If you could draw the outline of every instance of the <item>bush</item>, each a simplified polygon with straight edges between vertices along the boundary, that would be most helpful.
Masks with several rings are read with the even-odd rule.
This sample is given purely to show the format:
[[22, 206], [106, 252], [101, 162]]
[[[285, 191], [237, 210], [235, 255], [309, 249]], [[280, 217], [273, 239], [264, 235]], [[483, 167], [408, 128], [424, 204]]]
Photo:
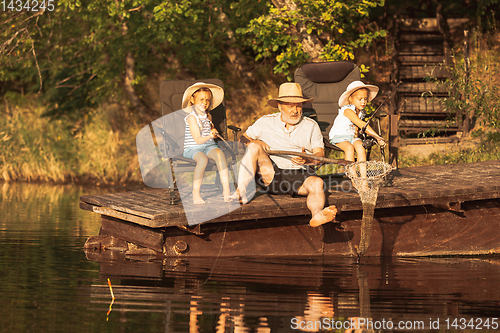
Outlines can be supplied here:
[[[500, 67], [499, 34], [495, 34], [487, 38], [476, 32], [472, 37], [470, 59], [464, 58], [463, 52], [456, 51], [453, 57], [453, 62], [450, 66], [443, 64], [444, 70], [451, 72], [451, 78], [442, 81], [431, 75], [426, 78], [426, 82], [436, 82], [439, 92], [445, 92], [446, 96], [439, 99], [430, 92], [425, 92], [424, 97], [430, 97], [430, 101], [434, 100], [441, 104], [444, 111], [462, 120], [470, 121], [471, 128], [477, 125], [493, 130], [500, 130], [500, 93], [498, 76]], [[432, 129], [428, 132], [432, 134], [440, 129]]]

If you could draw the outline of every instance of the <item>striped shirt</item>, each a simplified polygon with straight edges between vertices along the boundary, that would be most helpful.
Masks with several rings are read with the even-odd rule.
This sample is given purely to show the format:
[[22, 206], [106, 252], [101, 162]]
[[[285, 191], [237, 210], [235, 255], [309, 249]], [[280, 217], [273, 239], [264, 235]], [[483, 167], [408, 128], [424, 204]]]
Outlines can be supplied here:
[[[194, 109], [189, 115], [184, 118], [185, 124], [185, 132], [184, 149], [198, 146], [193, 137], [190, 131], [189, 126], [187, 120], [191, 115], [195, 116], [199, 127], [201, 136], [211, 136], [211, 123], [207, 115], [202, 116], [198, 115]], [[209, 143], [214, 143], [214, 139], [211, 139], [206, 142]]]

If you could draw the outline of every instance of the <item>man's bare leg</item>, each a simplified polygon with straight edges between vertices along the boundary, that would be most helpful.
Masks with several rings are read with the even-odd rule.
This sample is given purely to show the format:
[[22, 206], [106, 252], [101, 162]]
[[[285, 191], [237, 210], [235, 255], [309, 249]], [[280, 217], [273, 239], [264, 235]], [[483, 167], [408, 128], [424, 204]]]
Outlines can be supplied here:
[[240, 199], [243, 204], [248, 203], [247, 191], [247, 187], [254, 178], [258, 167], [263, 180], [266, 185], [270, 183], [274, 176], [274, 170], [270, 158], [262, 147], [256, 143], [251, 143], [247, 146], [247, 150], [241, 161], [238, 179], [238, 187], [232, 198], [235, 199]]
[[326, 200], [323, 181], [320, 177], [312, 176], [307, 178], [299, 189], [297, 193], [300, 195], [307, 195], [306, 203], [308, 207], [312, 214], [312, 217], [309, 223], [312, 227], [316, 227], [328, 222], [334, 220], [337, 213], [337, 209], [334, 205], [324, 208]]

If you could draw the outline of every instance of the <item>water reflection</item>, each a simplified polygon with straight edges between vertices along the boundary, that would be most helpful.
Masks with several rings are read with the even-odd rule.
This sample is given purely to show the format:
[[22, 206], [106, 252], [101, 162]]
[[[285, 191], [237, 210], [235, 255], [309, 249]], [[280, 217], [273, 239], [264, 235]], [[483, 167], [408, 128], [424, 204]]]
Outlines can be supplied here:
[[[101, 279], [111, 277], [119, 286], [113, 311], [123, 320], [133, 312], [150, 312], [163, 313], [165, 322], [164, 332], [315, 332], [331, 330], [350, 332], [371, 329], [379, 330], [401, 322], [408, 327], [422, 331], [430, 329], [430, 321], [440, 319], [442, 327], [446, 318], [465, 317], [499, 317], [500, 292], [496, 282], [500, 271], [499, 260], [495, 258], [471, 259], [395, 259], [391, 260], [367, 259], [358, 264], [350, 258], [226, 259], [210, 260], [202, 259], [151, 261], [145, 262], [124, 256], [99, 262]], [[106, 286], [98, 283], [92, 286], [92, 302], [105, 307], [111, 300]]]
[[[86, 257], [83, 248], [86, 238], [97, 234], [100, 226], [99, 216], [78, 208], [79, 196], [110, 190], [36, 184], [0, 184], [0, 314], [1, 332], [268, 332], [328, 331], [349, 332], [343, 322], [362, 324], [368, 320], [413, 323], [424, 322], [426, 326], [416, 331], [427, 331], [430, 323], [440, 319], [439, 326], [442, 331], [460, 331], [456, 328], [446, 329], [446, 318], [497, 318], [500, 314], [500, 290], [498, 283], [500, 264], [498, 257], [462, 258], [366, 259], [358, 264], [351, 258], [250, 258], [181, 260], [174, 258], [154, 260], [139, 256], [127, 256], [121, 252], [103, 251], [99, 255]], [[108, 278], [111, 282], [115, 299], [113, 305]], [[481, 332], [489, 331], [483, 326]]]
[[[54, 235], [69, 235], [78, 237], [98, 232], [100, 225], [99, 216], [78, 209], [79, 196], [83, 193], [97, 193], [100, 189], [85, 189], [81, 187], [70, 185], [59, 185], [24, 183], [0, 183], [0, 210], [2, 214], [0, 221], [0, 232], [9, 232], [9, 236], [19, 232], [26, 232], [30, 234], [49, 231]], [[2, 239], [7, 237], [7, 233], [3, 233]]]
[[310, 332], [315, 332], [319, 330], [317, 326], [322, 325], [320, 326], [327, 325], [323, 318], [334, 318], [333, 298], [327, 297], [315, 292], [308, 292], [306, 305], [303, 316], [297, 316], [291, 319], [291, 328], [295, 327], [303, 331]]
[[110, 323], [95, 321], [89, 308], [88, 293], [83, 302], [78, 300], [79, 286], [91, 284], [98, 275], [99, 267], [97, 263], [88, 261], [82, 251], [86, 238], [97, 233], [100, 227], [99, 215], [79, 209], [79, 195], [97, 193], [106, 189], [78, 187], [80, 186], [19, 183], [0, 183], [0, 279], [0, 332], [112, 332], [117, 327]]

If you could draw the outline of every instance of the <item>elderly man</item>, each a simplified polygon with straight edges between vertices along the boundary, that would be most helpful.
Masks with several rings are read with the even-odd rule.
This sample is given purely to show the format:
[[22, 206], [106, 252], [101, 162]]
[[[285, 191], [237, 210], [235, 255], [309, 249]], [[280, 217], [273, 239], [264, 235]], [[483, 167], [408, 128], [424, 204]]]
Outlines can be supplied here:
[[238, 180], [238, 188], [234, 196], [240, 198], [243, 203], [248, 202], [247, 187], [254, 178], [258, 184], [271, 194], [285, 194], [307, 196], [307, 206], [313, 215], [309, 223], [313, 228], [333, 220], [337, 212], [336, 206], [325, 207], [326, 198], [323, 180], [316, 175], [313, 169], [309, 167], [319, 164], [317, 160], [307, 158], [277, 155], [268, 156], [266, 150], [278, 150], [298, 152], [306, 152], [324, 158], [323, 136], [317, 123], [313, 120], [302, 115], [302, 104], [311, 100], [303, 97], [300, 85], [296, 83], [283, 83], [279, 89], [279, 97], [268, 101], [269, 106], [277, 108], [280, 112], [263, 116], [250, 126], [242, 137], [242, 141], [248, 143], [247, 150], [241, 162]]

